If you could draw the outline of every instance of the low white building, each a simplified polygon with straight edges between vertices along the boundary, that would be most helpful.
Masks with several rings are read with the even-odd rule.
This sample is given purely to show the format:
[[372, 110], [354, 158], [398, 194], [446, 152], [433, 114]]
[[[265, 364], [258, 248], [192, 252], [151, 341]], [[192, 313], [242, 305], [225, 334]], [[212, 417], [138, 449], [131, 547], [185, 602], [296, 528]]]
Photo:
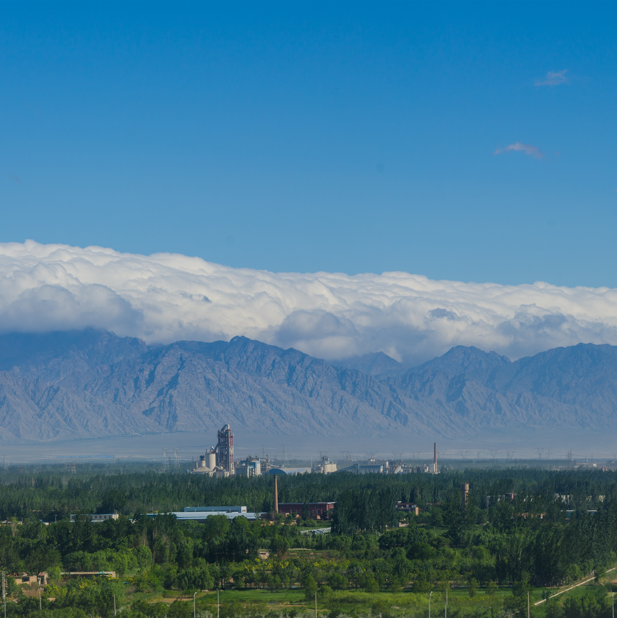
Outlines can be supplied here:
[[178, 521], [194, 521], [203, 523], [208, 517], [215, 516], [224, 516], [229, 519], [233, 519], [237, 517], [244, 517], [252, 522], [260, 518], [260, 514], [251, 512], [247, 512], [247, 506], [213, 506], [211, 507], [185, 507], [182, 512], [160, 513], [149, 513], [147, 517], [155, 517], [159, 515], [171, 514], [175, 516]]
[[[97, 523], [102, 522], [109, 520], [117, 520], [119, 517], [118, 513], [111, 514], [82, 514], [90, 518], [93, 523]], [[70, 521], [74, 523], [76, 519], [77, 515], [75, 514], [70, 514]]]

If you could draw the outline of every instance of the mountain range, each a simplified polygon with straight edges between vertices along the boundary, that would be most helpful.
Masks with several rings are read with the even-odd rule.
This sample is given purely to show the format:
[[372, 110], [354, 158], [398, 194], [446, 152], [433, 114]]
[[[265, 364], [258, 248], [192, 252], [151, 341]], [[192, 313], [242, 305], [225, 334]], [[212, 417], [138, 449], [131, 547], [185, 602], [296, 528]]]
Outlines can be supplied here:
[[617, 429], [617, 346], [585, 344], [554, 349], [513, 362], [493, 352], [460, 346], [418, 367], [407, 368], [381, 353], [329, 363], [292, 349], [286, 350], [242, 337], [211, 343], [184, 341], [162, 346], [149, 346], [139, 339], [119, 337], [108, 331], [90, 330], [35, 334], [13, 333], [0, 336], [0, 440], [44, 440], [174, 432], [212, 431], [226, 423], [247, 432], [295, 435], [356, 435], [387, 434], [457, 437], [488, 429], [590, 429], [608, 431]]

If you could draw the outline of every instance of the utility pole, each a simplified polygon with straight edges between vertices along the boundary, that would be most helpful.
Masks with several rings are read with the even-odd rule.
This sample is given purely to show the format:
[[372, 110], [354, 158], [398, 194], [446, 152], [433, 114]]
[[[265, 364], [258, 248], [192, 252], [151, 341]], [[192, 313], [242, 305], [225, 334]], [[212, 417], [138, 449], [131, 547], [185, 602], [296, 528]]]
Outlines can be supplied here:
[[448, 597], [448, 595], [449, 581], [446, 584], [446, 596], [445, 611], [444, 618], [447, 618]]
[[528, 618], [530, 618], [530, 593], [528, 590], [527, 594], [528, 600]]
[[2, 593], [4, 609], [4, 617], [6, 618], [6, 594], [5, 577], [5, 573], [3, 570], [2, 575]]
[[41, 612], [42, 610], [42, 603], [40, 589], [40, 583], [39, 586], [38, 590], [39, 602], [39, 608]]
[[428, 613], [428, 618], [430, 618], [431, 614], [431, 599], [433, 592], [432, 590], [429, 595]]
[[196, 590], [194, 593], [194, 618], [196, 618]]
[[219, 593], [219, 589], [217, 589], [217, 618], [220, 618], [220, 608]]

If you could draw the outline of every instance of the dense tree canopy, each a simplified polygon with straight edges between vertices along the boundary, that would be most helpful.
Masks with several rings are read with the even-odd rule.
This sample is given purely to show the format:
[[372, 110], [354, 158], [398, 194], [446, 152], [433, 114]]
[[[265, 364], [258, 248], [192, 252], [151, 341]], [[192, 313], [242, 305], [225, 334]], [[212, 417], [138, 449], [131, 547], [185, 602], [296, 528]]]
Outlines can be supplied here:
[[[527, 586], [555, 586], [617, 563], [617, 505], [614, 473], [597, 471], [554, 472], [535, 469], [513, 469], [506, 472], [486, 471], [448, 472], [438, 475], [356, 475], [345, 473], [279, 478], [279, 500], [297, 502], [336, 501], [331, 534], [311, 536], [294, 520], [280, 516], [252, 523], [241, 517], [231, 521], [223, 516], [209, 517], [205, 523], [180, 522], [166, 512], [196, 505], [246, 505], [248, 509], [266, 513], [272, 511], [272, 477], [215, 479], [179, 474], [142, 473], [73, 475], [46, 473], [5, 477], [1, 491], [0, 509], [8, 524], [0, 527], [0, 567], [9, 573], [48, 571], [58, 580], [62, 571], [115, 571], [122, 580], [53, 584], [45, 594], [57, 600], [45, 601], [49, 615], [83, 616], [95, 610], [101, 615], [110, 615], [110, 598], [122, 599], [127, 589], [144, 594], [175, 590], [202, 590], [225, 587], [279, 590], [301, 585], [310, 597], [315, 591], [362, 590], [369, 594], [404, 589], [421, 594], [455, 584], [466, 586], [472, 596], [479, 586], [488, 592], [499, 586], [511, 586], [514, 600], [523, 598]], [[556, 618], [601, 617], [606, 608], [603, 599], [550, 606]], [[402, 515], [395, 510], [396, 501], [415, 501], [422, 509], [420, 516]], [[121, 512], [118, 519], [92, 524], [88, 512]], [[28, 615], [32, 598], [10, 606], [12, 615]], [[461, 504], [460, 485], [464, 480], [472, 485], [466, 508]], [[141, 617], [138, 599], [133, 599], [131, 612]], [[73, 524], [66, 515], [75, 510], [78, 514]], [[396, 527], [401, 519], [407, 527]]]

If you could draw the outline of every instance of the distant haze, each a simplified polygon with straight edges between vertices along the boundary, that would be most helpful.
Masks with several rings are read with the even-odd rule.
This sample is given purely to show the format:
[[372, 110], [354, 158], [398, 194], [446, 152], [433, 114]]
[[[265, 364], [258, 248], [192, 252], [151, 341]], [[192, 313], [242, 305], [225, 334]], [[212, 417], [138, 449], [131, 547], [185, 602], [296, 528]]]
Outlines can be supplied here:
[[30, 240], [24, 243], [0, 243], [0, 329], [4, 332], [43, 332], [89, 327], [109, 329], [121, 336], [136, 336], [149, 343], [169, 343], [180, 340], [215, 341], [245, 336], [285, 348], [292, 347], [316, 357], [335, 360], [380, 351], [407, 365], [415, 365], [441, 354], [456, 345], [474, 346], [515, 359], [552, 348], [580, 343], [617, 343], [617, 290], [605, 288], [559, 287], [544, 283], [516, 286], [431, 280], [423, 276], [400, 272], [351, 275], [332, 273], [280, 273], [228, 267], [177, 254], [134, 255], [98, 247], [81, 248], [62, 245], [42, 245]]

